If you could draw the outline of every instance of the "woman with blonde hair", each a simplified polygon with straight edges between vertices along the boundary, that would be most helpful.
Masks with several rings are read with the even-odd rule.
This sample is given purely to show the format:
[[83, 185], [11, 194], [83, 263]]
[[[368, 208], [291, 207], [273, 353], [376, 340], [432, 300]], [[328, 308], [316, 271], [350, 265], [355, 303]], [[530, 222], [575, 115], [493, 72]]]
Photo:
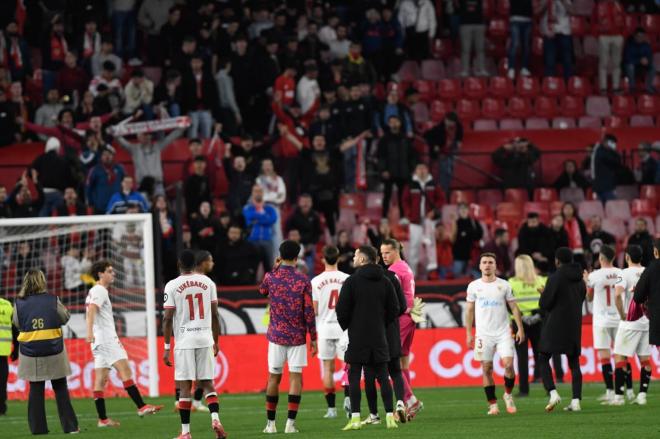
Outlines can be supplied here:
[[70, 317], [69, 313], [56, 296], [47, 293], [45, 273], [36, 269], [30, 269], [25, 275], [15, 306], [13, 317], [13, 324], [19, 331], [19, 360], [18, 377], [30, 382], [28, 409], [28, 424], [33, 435], [49, 433], [45, 410], [45, 381], [50, 380], [54, 391], [61, 425], [65, 434], [79, 433], [77, 417], [71, 404], [66, 377], [72, 373], [64, 343], [61, 326], [67, 323]]

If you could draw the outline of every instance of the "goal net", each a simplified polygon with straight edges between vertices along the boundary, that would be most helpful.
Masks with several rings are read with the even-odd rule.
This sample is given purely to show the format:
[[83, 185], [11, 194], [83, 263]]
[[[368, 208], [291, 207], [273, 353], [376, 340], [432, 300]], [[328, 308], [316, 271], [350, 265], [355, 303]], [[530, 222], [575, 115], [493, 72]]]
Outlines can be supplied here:
[[[0, 220], [0, 296], [14, 301], [20, 288], [24, 274], [31, 268], [41, 269], [46, 275], [48, 292], [57, 295], [71, 313], [70, 321], [63, 329], [72, 374], [68, 379], [69, 389], [75, 397], [87, 397], [92, 395], [94, 365], [90, 345], [86, 343], [85, 302], [89, 289], [94, 283], [90, 270], [92, 263], [102, 259], [110, 261], [116, 274], [116, 280], [109, 290], [117, 332], [127, 352], [136, 382], [143, 392], [153, 396], [158, 396], [158, 371], [156, 339], [157, 333], [154, 282], [154, 259], [152, 221], [150, 214], [82, 216], [43, 218], [27, 218]], [[17, 377], [18, 363], [10, 363], [9, 394], [11, 399], [26, 399], [29, 385]], [[106, 392], [111, 395], [124, 395], [122, 382], [113, 369]]]

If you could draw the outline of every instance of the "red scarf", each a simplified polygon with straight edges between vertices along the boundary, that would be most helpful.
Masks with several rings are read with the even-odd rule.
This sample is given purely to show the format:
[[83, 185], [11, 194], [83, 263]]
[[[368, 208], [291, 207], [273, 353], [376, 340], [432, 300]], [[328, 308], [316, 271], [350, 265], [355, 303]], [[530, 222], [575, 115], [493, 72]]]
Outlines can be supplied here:
[[51, 60], [56, 61], [64, 61], [65, 55], [68, 50], [66, 41], [63, 37], [59, 37], [52, 33], [50, 42], [51, 52]]
[[582, 250], [583, 246], [581, 234], [579, 224], [576, 218], [573, 218], [569, 220], [565, 220], [565, 229], [568, 235], [569, 247], [573, 250]]

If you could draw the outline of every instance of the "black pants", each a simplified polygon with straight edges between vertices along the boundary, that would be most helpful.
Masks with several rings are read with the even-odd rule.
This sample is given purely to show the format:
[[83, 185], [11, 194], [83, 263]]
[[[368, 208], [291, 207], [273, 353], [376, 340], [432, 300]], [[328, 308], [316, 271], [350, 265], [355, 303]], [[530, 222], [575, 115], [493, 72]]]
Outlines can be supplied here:
[[[392, 388], [389, 381], [387, 363], [366, 364], [358, 363], [350, 363], [348, 376], [349, 378], [349, 384], [351, 408], [353, 413], [360, 413], [361, 394], [360, 383], [363, 368], [365, 372], [365, 382], [369, 382], [370, 378], [372, 383], [374, 377], [377, 379], [381, 388], [381, 394], [386, 413], [393, 413]], [[375, 393], [375, 384], [373, 389]]]
[[335, 236], [336, 228], [336, 219], [338, 212], [338, 199], [322, 200], [318, 199], [318, 197], [314, 197], [314, 207], [316, 211], [322, 213], [324, 217], [329, 231], [331, 236]]
[[[28, 421], [30, 429], [33, 435], [48, 433], [48, 428], [45, 409], [45, 381], [39, 381], [37, 382], [30, 382], [29, 398], [28, 403]], [[64, 433], [69, 433], [78, 430], [78, 421], [71, 403], [66, 378], [62, 378], [54, 380], [50, 380], [55, 394], [58, 413], [61, 425]]]
[[[394, 395], [397, 401], [404, 401], [404, 386], [400, 363], [400, 358], [397, 357], [390, 360], [390, 361], [387, 365], [388, 372], [393, 384]], [[376, 376], [373, 370], [369, 371], [365, 370], [365, 392], [370, 413], [377, 414], [378, 410], [377, 405]]]
[[428, 31], [424, 32], [416, 32], [414, 26], [406, 28], [406, 32], [405, 43], [406, 53], [410, 59], [420, 62], [424, 59], [429, 58], [430, 49], [429, 42], [429, 35]]
[[[523, 343], [515, 345], [516, 349], [518, 367], [519, 381], [519, 389], [521, 393], [529, 393], [529, 372], [528, 349], [527, 341]], [[535, 380], [541, 378], [541, 373], [539, 361], [538, 344], [540, 340], [541, 322], [533, 325], [522, 324], [526, 338], [531, 344], [535, 366], [534, 375]], [[563, 369], [561, 363], [561, 354], [554, 354], [552, 358], [555, 374], [558, 380], [563, 380]]]
[[390, 178], [384, 181], [384, 195], [382, 207], [382, 218], [387, 218], [390, 206], [391, 199], [392, 195], [393, 186], [396, 185], [397, 187], [397, 193], [398, 205], [401, 219], [405, 216], [403, 208], [403, 204], [402, 200], [403, 196], [403, 191], [404, 187], [407, 183], [407, 181], [403, 179], [396, 179]]
[[0, 356], [0, 415], [6, 414], [7, 408], [6, 402], [7, 400], [7, 393], [8, 371], [8, 356]]
[[[575, 354], [567, 355], [568, 362], [572, 377], [572, 389], [573, 399], [581, 399], [582, 393], [582, 375], [579, 362], [579, 353]], [[561, 357], [557, 354], [541, 353], [539, 355], [539, 359], [543, 382], [545, 388], [547, 392], [556, 389], [549, 363], [551, 356], [556, 357]]]

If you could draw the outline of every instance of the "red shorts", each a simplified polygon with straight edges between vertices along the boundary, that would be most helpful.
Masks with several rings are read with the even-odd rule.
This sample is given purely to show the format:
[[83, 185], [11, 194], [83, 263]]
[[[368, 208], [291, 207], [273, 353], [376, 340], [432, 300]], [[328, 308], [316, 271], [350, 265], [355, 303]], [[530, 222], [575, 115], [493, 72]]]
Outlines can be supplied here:
[[400, 317], [399, 322], [400, 326], [401, 348], [401, 353], [402, 357], [408, 356], [410, 353], [416, 327], [416, 325], [410, 316], [406, 314]]

